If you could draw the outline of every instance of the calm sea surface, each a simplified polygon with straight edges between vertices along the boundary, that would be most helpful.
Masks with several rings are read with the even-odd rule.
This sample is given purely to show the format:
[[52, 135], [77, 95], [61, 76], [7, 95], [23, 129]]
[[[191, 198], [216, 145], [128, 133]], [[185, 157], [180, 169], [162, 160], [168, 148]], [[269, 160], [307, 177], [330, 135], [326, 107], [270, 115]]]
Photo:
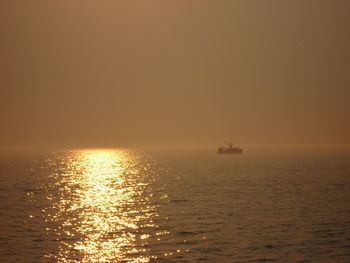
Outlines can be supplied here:
[[249, 262], [350, 262], [350, 158], [339, 155], [260, 155], [246, 154], [234, 156], [221, 156], [214, 153], [152, 153], [132, 151], [90, 151], [56, 152], [43, 154], [0, 157], [0, 262]]

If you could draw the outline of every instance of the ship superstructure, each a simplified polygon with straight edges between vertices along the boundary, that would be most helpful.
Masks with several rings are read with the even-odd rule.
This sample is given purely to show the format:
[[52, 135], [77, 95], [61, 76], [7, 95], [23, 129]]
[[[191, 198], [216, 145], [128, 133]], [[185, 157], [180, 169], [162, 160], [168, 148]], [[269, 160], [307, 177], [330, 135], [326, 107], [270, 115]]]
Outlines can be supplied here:
[[235, 146], [230, 142], [225, 144], [227, 145], [219, 148], [218, 147], [218, 152], [216, 153], [221, 154], [241, 154], [243, 152], [242, 148]]

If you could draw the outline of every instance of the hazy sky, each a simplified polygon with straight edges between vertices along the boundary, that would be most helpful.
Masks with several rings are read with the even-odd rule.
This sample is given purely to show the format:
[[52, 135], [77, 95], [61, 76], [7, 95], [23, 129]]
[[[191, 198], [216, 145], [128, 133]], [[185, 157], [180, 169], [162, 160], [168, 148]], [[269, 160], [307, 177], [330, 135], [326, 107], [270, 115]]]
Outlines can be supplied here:
[[94, 1], [90, 0], [72, 1], [31, 1], [1, 0], [0, 8], [0, 147], [153, 147], [166, 146], [217, 147], [227, 139], [246, 148], [271, 147], [302, 147], [306, 148], [333, 147], [350, 148], [350, 1], [346, 0], [274, 0], [210, 1], [200, 0]]

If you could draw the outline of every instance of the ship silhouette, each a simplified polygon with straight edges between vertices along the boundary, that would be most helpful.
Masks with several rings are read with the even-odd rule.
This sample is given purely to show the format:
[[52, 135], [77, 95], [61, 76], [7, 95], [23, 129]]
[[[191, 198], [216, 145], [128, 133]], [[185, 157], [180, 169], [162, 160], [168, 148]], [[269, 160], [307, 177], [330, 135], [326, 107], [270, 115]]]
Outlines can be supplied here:
[[218, 149], [217, 153], [220, 154], [241, 154], [243, 152], [242, 148], [234, 146], [232, 146], [234, 145], [230, 142], [225, 144], [228, 146], [224, 146], [219, 148]]

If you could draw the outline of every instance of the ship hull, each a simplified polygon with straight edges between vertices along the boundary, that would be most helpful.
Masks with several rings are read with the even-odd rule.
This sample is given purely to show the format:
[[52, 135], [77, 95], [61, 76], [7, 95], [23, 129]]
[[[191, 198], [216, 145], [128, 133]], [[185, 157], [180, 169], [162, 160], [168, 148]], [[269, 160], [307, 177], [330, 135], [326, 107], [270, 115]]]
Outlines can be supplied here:
[[234, 154], [242, 154], [242, 151], [218, 151], [217, 154], [229, 154], [227, 155]]
[[236, 155], [243, 154], [240, 152], [235, 153], [237, 152], [234, 153], [230, 153], [232, 152], [226, 153], [220, 152], [217, 154], [230, 155]]

